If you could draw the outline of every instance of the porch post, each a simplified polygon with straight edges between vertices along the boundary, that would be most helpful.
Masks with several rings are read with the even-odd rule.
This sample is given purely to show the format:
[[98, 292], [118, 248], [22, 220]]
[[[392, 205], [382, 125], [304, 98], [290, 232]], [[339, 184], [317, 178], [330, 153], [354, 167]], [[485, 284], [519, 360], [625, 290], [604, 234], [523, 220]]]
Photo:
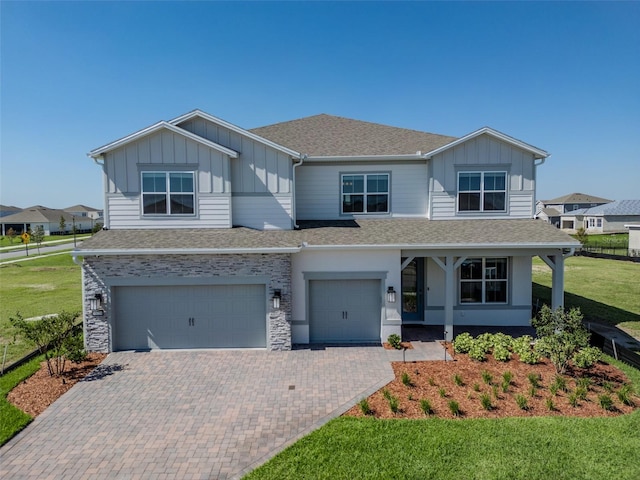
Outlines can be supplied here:
[[445, 330], [446, 334], [445, 339], [447, 341], [453, 340], [453, 331], [454, 315], [453, 310], [454, 304], [455, 282], [454, 260], [452, 255], [446, 255], [445, 266]]
[[554, 256], [555, 262], [555, 267], [552, 273], [552, 309], [554, 310], [560, 307], [564, 307], [564, 256], [560, 254]]

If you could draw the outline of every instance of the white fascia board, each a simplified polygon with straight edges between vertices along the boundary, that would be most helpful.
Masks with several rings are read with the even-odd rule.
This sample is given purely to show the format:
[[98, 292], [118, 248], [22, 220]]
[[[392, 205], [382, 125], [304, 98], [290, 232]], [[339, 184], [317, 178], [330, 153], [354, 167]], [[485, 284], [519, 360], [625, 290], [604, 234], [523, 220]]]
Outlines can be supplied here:
[[305, 157], [305, 163], [322, 162], [346, 162], [351, 161], [386, 162], [391, 161], [414, 160], [426, 160], [423, 154], [403, 154], [401, 155], [365, 155], [343, 156], [309, 156]]
[[178, 124], [196, 117], [200, 117], [237, 133], [252, 139], [260, 143], [267, 145], [288, 155], [299, 159], [301, 155], [300, 153], [278, 144], [221, 119], [220, 119], [198, 109], [175, 118], [168, 122], [174, 125], [178, 125]]
[[93, 150], [86, 155], [96, 159], [105, 153], [158, 131], [165, 129], [185, 137], [201, 144], [219, 151], [227, 155], [232, 158], [238, 158], [238, 152], [206, 139], [165, 121], [161, 121], [153, 125], [101, 147]]
[[432, 250], [455, 249], [463, 250], [486, 249], [511, 249], [515, 250], [526, 249], [550, 249], [573, 248], [580, 246], [580, 243], [541, 243], [523, 244], [501, 243], [479, 244], [459, 244], [451, 243], [449, 244], [409, 244], [363, 245], [307, 245], [302, 248], [305, 250], [370, 250], [393, 249], [414, 250]]
[[483, 127], [483, 128], [468, 134], [443, 146], [424, 154], [425, 158], [431, 158], [431, 157], [483, 134], [487, 134], [495, 138], [530, 152], [534, 154], [538, 158], [547, 158], [550, 154], [543, 150], [521, 141], [488, 127]]
[[108, 256], [131, 255], [200, 255], [223, 254], [257, 254], [296, 253], [300, 252], [300, 247], [274, 247], [272, 248], [241, 248], [219, 249], [203, 248], [159, 249], [107, 249], [85, 250], [72, 250], [71, 253], [73, 257], [82, 256]]

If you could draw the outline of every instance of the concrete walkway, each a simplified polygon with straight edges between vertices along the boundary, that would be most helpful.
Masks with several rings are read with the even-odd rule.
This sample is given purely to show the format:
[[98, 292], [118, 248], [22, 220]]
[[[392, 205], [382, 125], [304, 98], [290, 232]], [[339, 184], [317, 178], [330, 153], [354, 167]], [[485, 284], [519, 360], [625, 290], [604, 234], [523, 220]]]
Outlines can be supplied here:
[[[402, 360], [403, 352], [363, 346], [359, 347], [311, 347], [285, 352], [247, 351], [178, 351], [113, 353], [85, 381], [78, 383], [17, 436], [0, 449], [0, 478], [23, 479], [127, 479], [148, 478], [215, 479], [238, 478], [267, 460], [290, 444], [343, 412], [393, 379], [390, 361]], [[413, 350], [404, 351], [407, 360], [444, 359], [444, 351], [438, 343], [417, 341]]]

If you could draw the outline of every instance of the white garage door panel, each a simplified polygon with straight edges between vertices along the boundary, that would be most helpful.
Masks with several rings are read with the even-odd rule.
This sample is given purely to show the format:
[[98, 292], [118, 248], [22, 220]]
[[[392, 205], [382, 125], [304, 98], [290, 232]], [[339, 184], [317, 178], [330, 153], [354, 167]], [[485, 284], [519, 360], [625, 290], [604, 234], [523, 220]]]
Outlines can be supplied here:
[[339, 343], [380, 342], [380, 322], [381, 317], [380, 300], [380, 280], [313, 280], [309, 282], [310, 314], [310, 343]]
[[136, 349], [223, 348], [250, 348], [266, 346], [266, 302], [264, 285], [195, 285], [191, 286], [166, 286], [116, 287], [114, 295], [115, 313], [114, 350]]

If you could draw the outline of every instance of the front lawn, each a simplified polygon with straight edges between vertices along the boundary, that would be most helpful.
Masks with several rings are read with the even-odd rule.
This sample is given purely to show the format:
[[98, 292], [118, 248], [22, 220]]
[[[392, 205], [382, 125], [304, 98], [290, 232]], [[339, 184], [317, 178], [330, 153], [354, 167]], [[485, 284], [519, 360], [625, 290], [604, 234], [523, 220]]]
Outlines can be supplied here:
[[[0, 236], [0, 247], [20, 247], [24, 248], [24, 244], [23, 244], [19, 235], [16, 236], [12, 242], [9, 237], [5, 235], [6, 236]], [[73, 240], [74, 236], [73, 233], [69, 235], [50, 235], [44, 237], [43, 242], [62, 240]], [[78, 240], [90, 237], [92, 234], [77, 234], [76, 237]], [[29, 245], [29, 250], [36, 249], [37, 251], [37, 244], [32, 241]]]
[[72, 312], [81, 310], [81, 279], [80, 266], [73, 263], [71, 256], [66, 254], [43, 257], [27, 261], [0, 265], [0, 342], [1, 353], [4, 354], [4, 347], [8, 344], [6, 363], [10, 363], [34, 348], [24, 343], [8, 320], [18, 312], [25, 318], [60, 312], [64, 310]]
[[[376, 478], [457, 479], [593, 479], [640, 479], [640, 410], [632, 414], [610, 418], [581, 418], [549, 417], [451, 420], [438, 418], [419, 420], [386, 420], [345, 417], [336, 419], [297, 442], [245, 477], [246, 480], [301, 478], [318, 479]], [[634, 383], [637, 392], [640, 387], [640, 372], [607, 357], [607, 361], [619, 366]]]
[[[614, 325], [618, 325], [640, 331], [640, 263], [578, 256], [574, 256], [565, 260], [565, 307], [580, 307], [586, 320], [599, 320]], [[536, 256], [533, 260], [533, 297], [550, 304], [552, 274], [548, 266]]]

